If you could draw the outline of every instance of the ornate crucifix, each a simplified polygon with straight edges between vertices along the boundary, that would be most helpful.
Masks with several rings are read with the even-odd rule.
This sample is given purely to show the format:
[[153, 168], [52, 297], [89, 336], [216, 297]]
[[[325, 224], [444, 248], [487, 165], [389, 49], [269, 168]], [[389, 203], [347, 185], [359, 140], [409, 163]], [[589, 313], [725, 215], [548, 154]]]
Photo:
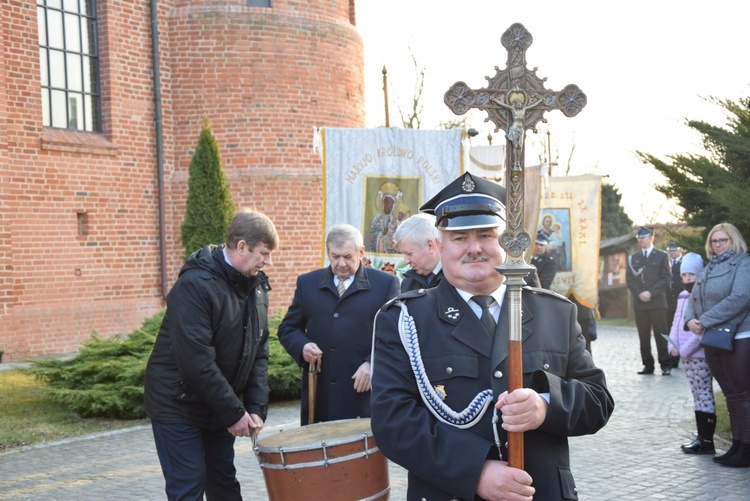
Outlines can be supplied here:
[[[524, 139], [527, 128], [537, 132], [536, 125], [541, 121], [545, 122], [544, 111], [559, 109], [568, 117], [576, 116], [586, 104], [586, 95], [573, 83], [558, 91], [544, 89], [546, 78], [542, 79], [537, 76], [536, 69], [530, 70], [526, 69], [526, 51], [533, 42], [532, 36], [521, 23], [515, 23], [508, 28], [501, 38], [501, 42], [508, 52], [506, 68], [502, 70], [497, 67], [495, 76], [488, 79], [487, 87], [474, 90], [460, 80], [445, 93], [444, 102], [456, 115], [461, 115], [473, 108], [484, 110], [489, 115], [484, 121], [493, 121], [496, 133], [502, 128], [506, 134], [506, 221], [506, 228], [500, 238], [500, 243], [507, 253], [506, 262], [496, 269], [505, 276], [508, 293], [509, 330], [508, 371], [509, 382], [507, 390], [512, 391], [523, 386], [521, 315], [522, 311], [521, 292], [525, 276], [534, 268], [524, 262], [523, 252], [531, 244], [531, 237], [523, 226], [524, 216]], [[523, 434], [510, 432], [508, 439], [509, 459], [510, 466], [523, 468]]]

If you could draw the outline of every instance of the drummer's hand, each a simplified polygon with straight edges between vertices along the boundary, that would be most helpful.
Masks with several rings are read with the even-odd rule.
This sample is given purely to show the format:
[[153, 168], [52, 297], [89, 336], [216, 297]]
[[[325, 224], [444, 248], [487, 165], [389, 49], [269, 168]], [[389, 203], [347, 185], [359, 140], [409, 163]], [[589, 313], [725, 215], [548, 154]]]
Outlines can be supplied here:
[[367, 392], [371, 389], [370, 374], [370, 362], [363, 362], [352, 377], [354, 381], [354, 389], [359, 393]]
[[262, 418], [258, 415], [253, 413], [254, 414], [250, 414], [250, 420], [248, 424], [249, 426], [249, 432], [251, 437], [253, 436], [257, 437], [260, 433], [264, 426], [264, 422]]
[[302, 353], [304, 359], [307, 363], [312, 364], [315, 358], [321, 358], [323, 353], [315, 343], [311, 342], [304, 345]]
[[250, 415], [245, 411], [244, 415], [235, 423], [228, 428], [227, 429], [232, 436], [237, 437], [245, 437], [250, 436], [250, 423], [252, 419]]
[[528, 473], [520, 469], [509, 467], [506, 462], [495, 460], [487, 460], [485, 462], [478, 482], [476, 494], [483, 499], [494, 501], [531, 501], [535, 490], [531, 485], [532, 479]]
[[536, 429], [543, 423], [546, 417], [549, 404], [546, 400], [535, 391], [528, 388], [519, 388], [510, 393], [504, 392], [499, 396], [495, 407], [502, 411], [502, 426], [506, 431], [518, 433]]

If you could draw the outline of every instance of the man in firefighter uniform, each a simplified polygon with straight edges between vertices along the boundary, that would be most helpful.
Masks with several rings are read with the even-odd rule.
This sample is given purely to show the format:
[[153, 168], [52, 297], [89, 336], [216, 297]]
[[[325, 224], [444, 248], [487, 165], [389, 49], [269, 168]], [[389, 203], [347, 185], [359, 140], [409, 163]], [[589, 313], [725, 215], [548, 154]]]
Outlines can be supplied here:
[[[503, 225], [505, 190], [495, 183], [463, 174], [419, 209], [435, 215], [440, 234], [444, 279], [436, 288], [406, 292], [384, 306], [376, 318], [372, 371], [372, 430], [384, 455], [409, 470], [408, 500], [503, 499], [511, 492], [523, 499], [563, 500], [578, 498], [570, 467], [568, 437], [595, 433], [605, 425], [615, 405], [607, 389], [603, 371], [596, 367], [587, 351], [576, 318], [576, 307], [564, 297], [542, 289], [525, 289], [522, 295], [523, 387], [508, 394], [508, 314], [504, 277], [496, 269], [505, 259], [498, 242]], [[507, 432], [524, 432], [525, 470], [507, 466]]]

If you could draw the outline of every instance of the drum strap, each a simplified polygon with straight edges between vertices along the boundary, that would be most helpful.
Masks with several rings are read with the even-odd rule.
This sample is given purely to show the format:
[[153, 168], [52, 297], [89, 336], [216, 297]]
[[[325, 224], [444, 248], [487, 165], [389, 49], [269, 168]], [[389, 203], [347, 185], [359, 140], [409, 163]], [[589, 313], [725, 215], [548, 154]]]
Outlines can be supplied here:
[[[430, 412], [440, 421], [455, 427], [463, 429], [472, 427], [479, 422], [492, 402], [492, 389], [481, 391], [463, 411], [457, 412], [444, 403], [429, 380], [422, 360], [416, 328], [413, 317], [409, 315], [405, 302], [397, 301], [394, 303], [402, 309], [399, 318], [399, 335], [409, 358], [411, 368], [414, 374], [420, 395]], [[497, 422], [497, 414], [492, 421]], [[492, 426], [496, 430], [498, 426]]]

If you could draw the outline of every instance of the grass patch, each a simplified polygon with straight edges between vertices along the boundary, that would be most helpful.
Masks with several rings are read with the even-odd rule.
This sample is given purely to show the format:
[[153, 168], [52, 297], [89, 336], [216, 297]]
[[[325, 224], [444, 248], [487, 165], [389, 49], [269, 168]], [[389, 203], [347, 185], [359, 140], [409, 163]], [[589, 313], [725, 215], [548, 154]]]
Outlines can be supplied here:
[[725, 440], [731, 442], [732, 440], [731, 430], [725, 398], [722, 392], [715, 391], [715, 401], [717, 420], [715, 434]]
[[0, 452], [10, 448], [34, 444], [129, 427], [147, 423], [147, 420], [123, 420], [94, 418], [90, 419], [83, 419], [76, 413], [49, 399], [47, 386], [30, 375], [24, 374], [16, 370], [0, 371], [0, 386], [3, 390], [0, 399]]

